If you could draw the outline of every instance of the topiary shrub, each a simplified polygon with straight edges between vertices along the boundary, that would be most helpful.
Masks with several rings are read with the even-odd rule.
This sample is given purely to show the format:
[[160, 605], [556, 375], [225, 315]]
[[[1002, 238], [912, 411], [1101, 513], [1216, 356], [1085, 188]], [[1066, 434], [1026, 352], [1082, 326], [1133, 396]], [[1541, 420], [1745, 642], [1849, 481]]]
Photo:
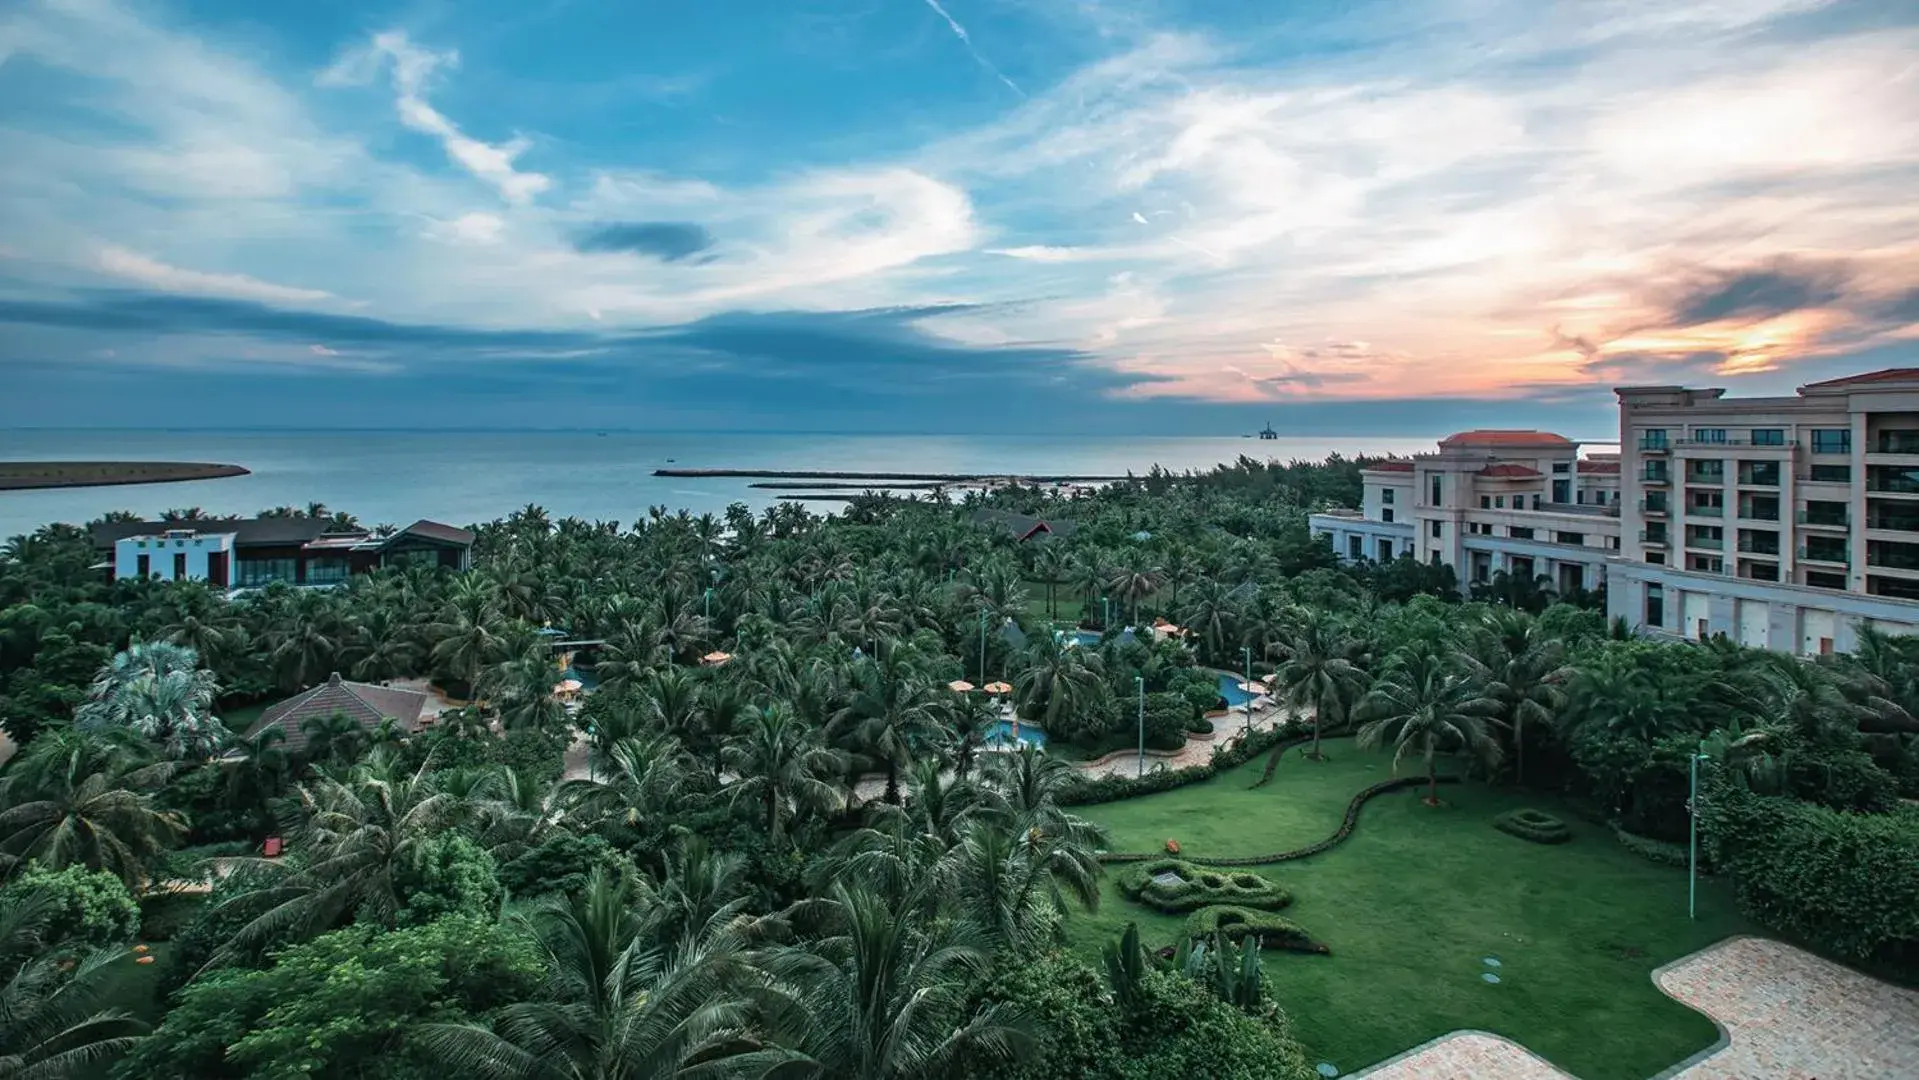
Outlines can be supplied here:
[[1216, 905], [1195, 911], [1188, 919], [1186, 930], [1194, 938], [1207, 937], [1217, 931], [1236, 944], [1254, 935], [1261, 948], [1325, 955], [1331, 952], [1326, 945], [1313, 939], [1301, 927], [1273, 913], [1240, 906]]
[[1503, 813], [1494, 819], [1494, 827], [1510, 835], [1536, 843], [1547, 844], [1565, 843], [1571, 839], [1571, 833], [1565, 822], [1554, 816], [1535, 809], [1523, 808]]
[[[1177, 914], [1217, 905], [1237, 906], [1252, 909], [1276, 910], [1291, 904], [1291, 893], [1282, 886], [1259, 875], [1244, 872], [1228, 874], [1204, 870], [1190, 863], [1178, 859], [1160, 858], [1131, 865], [1119, 880], [1121, 890], [1129, 899], [1167, 914]], [[1177, 877], [1177, 882], [1159, 880], [1166, 875]]]

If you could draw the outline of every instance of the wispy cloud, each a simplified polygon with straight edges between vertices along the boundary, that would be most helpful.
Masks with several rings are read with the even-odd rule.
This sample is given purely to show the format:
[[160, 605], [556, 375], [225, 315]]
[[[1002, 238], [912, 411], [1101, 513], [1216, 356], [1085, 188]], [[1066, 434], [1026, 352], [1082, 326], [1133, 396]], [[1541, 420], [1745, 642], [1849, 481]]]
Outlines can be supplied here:
[[967, 30], [936, 0], [925, 0], [926, 5], [943, 19], [963, 46], [978, 64], [1016, 94], [1023, 98], [1026, 96], [1025, 92], [980, 52], [974, 44]]
[[118, 247], [107, 247], [100, 252], [98, 263], [100, 269], [112, 275], [133, 280], [160, 291], [280, 303], [312, 303], [331, 299], [333, 295], [325, 291], [274, 284], [241, 274], [203, 272], [172, 266], [147, 256]]
[[520, 136], [502, 144], [492, 144], [470, 137], [426, 100], [428, 79], [438, 70], [458, 66], [458, 52], [430, 50], [413, 45], [404, 31], [391, 30], [375, 34], [366, 46], [345, 53], [319, 77], [322, 86], [365, 84], [382, 67], [390, 63], [398, 117], [406, 127], [438, 138], [450, 158], [478, 178], [494, 187], [508, 203], [526, 203], [549, 188], [553, 182], [544, 174], [516, 169], [514, 162], [531, 144]]

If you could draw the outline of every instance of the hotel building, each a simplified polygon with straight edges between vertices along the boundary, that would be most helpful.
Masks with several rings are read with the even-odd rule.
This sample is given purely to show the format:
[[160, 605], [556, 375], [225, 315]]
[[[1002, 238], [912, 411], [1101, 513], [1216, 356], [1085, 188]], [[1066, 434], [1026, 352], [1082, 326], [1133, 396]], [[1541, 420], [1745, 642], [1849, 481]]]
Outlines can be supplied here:
[[363, 530], [331, 531], [328, 520], [307, 518], [208, 519], [194, 522], [111, 522], [92, 526], [92, 539], [103, 560], [97, 567], [114, 579], [200, 580], [218, 588], [233, 590], [261, 587], [275, 582], [298, 586], [329, 586], [344, 583], [350, 575], [388, 566], [440, 566], [458, 570], [468, 569], [474, 533], [424, 519], [384, 536]]
[[1809, 655], [1851, 650], [1861, 624], [1900, 634], [1919, 630], [1919, 369], [1896, 369], [1807, 385], [1793, 397], [1727, 398], [1722, 389], [1620, 387], [1620, 453], [1580, 457], [1578, 444], [1546, 432], [1473, 430], [1443, 440], [1436, 452], [1365, 469], [1362, 509], [1311, 514], [1310, 526], [1344, 560], [1412, 557], [1453, 566], [1464, 589], [1497, 573], [1548, 577], [1561, 593], [1606, 585], [1608, 614], [1643, 633], [1697, 640], [1720, 635], [1746, 645]]

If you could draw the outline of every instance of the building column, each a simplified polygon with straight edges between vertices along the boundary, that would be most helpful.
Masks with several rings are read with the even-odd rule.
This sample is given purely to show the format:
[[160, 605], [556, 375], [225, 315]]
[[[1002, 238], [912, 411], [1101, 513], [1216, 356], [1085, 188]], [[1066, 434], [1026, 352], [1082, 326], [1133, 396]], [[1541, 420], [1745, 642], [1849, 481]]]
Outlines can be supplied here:
[[1796, 655], [1800, 652], [1800, 630], [1799, 607], [1788, 603], [1772, 602], [1768, 604], [1768, 645], [1770, 649]]

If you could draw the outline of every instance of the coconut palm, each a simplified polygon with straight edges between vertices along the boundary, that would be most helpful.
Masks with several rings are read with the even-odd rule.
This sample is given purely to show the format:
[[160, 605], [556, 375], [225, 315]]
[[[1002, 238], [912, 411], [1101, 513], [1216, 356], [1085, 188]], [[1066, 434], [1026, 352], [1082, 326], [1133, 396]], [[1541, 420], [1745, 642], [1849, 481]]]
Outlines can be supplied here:
[[[1313, 709], [1313, 743], [1308, 755], [1312, 760], [1321, 760], [1320, 741], [1323, 731], [1349, 720], [1351, 708], [1361, 694], [1366, 676], [1355, 661], [1362, 646], [1333, 617], [1318, 609], [1296, 609], [1283, 636], [1273, 645], [1281, 661], [1272, 678], [1279, 697], [1294, 709]], [[1265, 774], [1269, 778], [1279, 753], [1276, 747]]]
[[833, 930], [822, 938], [769, 953], [760, 962], [774, 977], [782, 1002], [769, 1023], [776, 1041], [791, 1052], [776, 1074], [801, 1080], [831, 1076], [837, 1080], [935, 1080], [1018, 1058], [1032, 1045], [1029, 1020], [1013, 1006], [969, 1004], [969, 986], [987, 969], [986, 953], [961, 941], [966, 929], [948, 921], [930, 923], [922, 918], [926, 898], [914, 894], [892, 901], [865, 887], [839, 881], [826, 902]]
[[1131, 624], [1139, 625], [1139, 606], [1142, 599], [1157, 592], [1165, 582], [1164, 574], [1160, 567], [1136, 565], [1122, 566], [1109, 575], [1106, 582], [1106, 590], [1128, 607]]
[[845, 755], [820, 743], [812, 730], [780, 701], [747, 709], [743, 729], [727, 742], [722, 751], [723, 766], [736, 778], [727, 788], [735, 805], [743, 802], [759, 805], [767, 836], [778, 840], [784, 820], [803, 811], [826, 812], [839, 806], [843, 795], [838, 780], [846, 774]]
[[420, 1037], [454, 1075], [521, 1080], [631, 1080], [719, 1075], [729, 1062], [745, 1074], [755, 1062], [745, 1031], [750, 1015], [746, 998], [733, 990], [751, 976], [743, 960], [744, 933], [734, 905], [727, 905], [684, 937], [669, 932], [665, 907], [624, 880], [596, 869], [579, 893], [546, 898], [518, 921], [539, 942], [545, 986], [537, 999], [504, 1006], [488, 1028], [475, 1023], [428, 1025]]
[[593, 754], [592, 777], [564, 781], [556, 795], [568, 810], [568, 818], [584, 827], [597, 823], [613, 823], [639, 832], [664, 827], [677, 809], [677, 797], [688, 780], [688, 759], [681, 745], [670, 736], [656, 734], [626, 737]]
[[1028, 717], [1042, 722], [1049, 731], [1065, 729], [1062, 719], [1077, 716], [1087, 708], [1102, 690], [1101, 660], [1097, 653], [1086, 649], [1065, 646], [1050, 634], [1036, 636], [1026, 655], [1025, 667], [1015, 676], [1015, 702]]
[[1494, 643], [1491, 672], [1494, 681], [1487, 688], [1488, 694], [1501, 702], [1501, 716], [1511, 733], [1514, 756], [1515, 783], [1524, 785], [1525, 733], [1527, 725], [1549, 726], [1566, 702], [1565, 686], [1575, 677], [1575, 670], [1564, 662], [1564, 643], [1542, 631], [1536, 620], [1516, 609], [1495, 609], [1486, 619]]
[[1394, 746], [1393, 771], [1409, 755], [1418, 754], [1425, 763], [1429, 789], [1425, 802], [1437, 807], [1436, 756], [1442, 752], [1468, 751], [1490, 768], [1502, 757], [1499, 744], [1489, 729], [1501, 706], [1497, 698], [1488, 695], [1484, 669], [1464, 655], [1445, 656], [1430, 648], [1415, 648], [1393, 655], [1380, 679], [1360, 702], [1358, 714], [1372, 718], [1359, 728], [1357, 741], [1360, 748], [1371, 749], [1390, 741]]
[[199, 667], [199, 656], [192, 649], [164, 642], [134, 644], [114, 657], [95, 677], [87, 702], [76, 711], [76, 721], [82, 728], [125, 727], [164, 746], [172, 756], [206, 756], [229, 736], [226, 727], [211, 713], [218, 690], [211, 672]]
[[860, 757], [882, 768], [886, 775], [885, 802], [896, 804], [900, 801], [899, 775], [918, 755], [936, 744], [942, 707], [937, 686], [914, 666], [913, 658], [896, 647], [884, 659], [863, 661], [855, 666], [849, 694], [843, 707], [834, 715], [833, 724], [856, 749]]
[[337, 765], [351, 763], [359, 759], [369, 746], [370, 738], [368, 730], [356, 719], [338, 711], [326, 715], [309, 717], [301, 722], [301, 730], [306, 738], [303, 753], [306, 761]]
[[0, 780], [0, 872], [10, 873], [14, 866], [31, 859], [53, 870], [75, 865], [110, 871], [134, 888], [146, 881], [146, 866], [185, 834], [185, 823], [178, 814], [158, 808], [152, 795], [174, 771], [172, 763], [147, 763], [140, 750], [106, 734], [62, 728], [40, 734]]
[[123, 949], [106, 949], [75, 956], [45, 949], [45, 935], [61, 908], [51, 890], [41, 889], [29, 892], [0, 910], [0, 967], [8, 976], [0, 988], [0, 1080], [66, 1080], [100, 1076], [146, 1031], [146, 1025], [108, 1004], [113, 999], [118, 976], [129, 966], [133, 954]]
[[991, 815], [975, 815], [965, 820], [955, 843], [941, 860], [939, 873], [957, 911], [999, 948], [1026, 951], [1044, 947], [1059, 918], [1071, 909], [1069, 898], [1088, 910], [1097, 910], [1100, 894], [1100, 867], [1089, 835], [1099, 835], [1095, 828], [1056, 831], [1037, 818], [1001, 820]]

